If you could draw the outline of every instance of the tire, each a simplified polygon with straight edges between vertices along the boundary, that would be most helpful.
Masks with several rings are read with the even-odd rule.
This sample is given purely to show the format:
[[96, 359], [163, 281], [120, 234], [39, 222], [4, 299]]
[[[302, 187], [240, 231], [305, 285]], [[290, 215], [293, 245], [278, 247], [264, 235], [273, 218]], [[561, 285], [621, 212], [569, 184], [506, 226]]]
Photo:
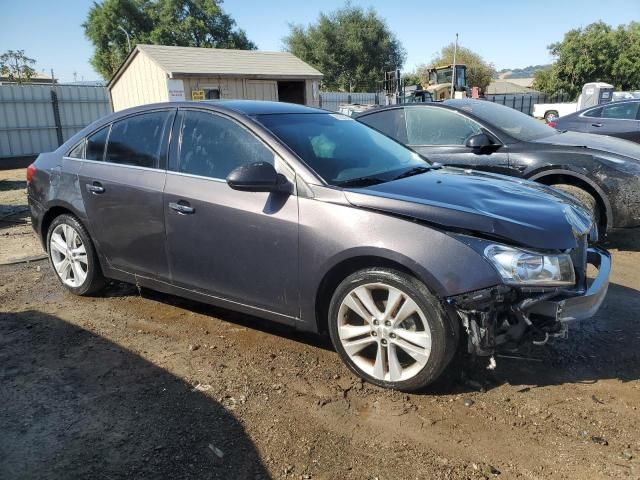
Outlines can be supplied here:
[[552, 121], [557, 120], [558, 117], [559, 119], [559, 115], [557, 111], [553, 110], [546, 112], [544, 118], [546, 123], [548, 123]]
[[556, 184], [551, 186], [570, 195], [576, 199], [580, 205], [581, 205], [589, 212], [590, 212], [595, 221], [597, 227], [600, 228], [601, 226], [602, 215], [596, 199], [592, 194], [581, 188], [570, 184]]
[[[328, 323], [332, 343], [343, 361], [355, 374], [372, 384], [402, 391], [414, 391], [422, 388], [438, 379], [452, 359], [458, 346], [458, 330], [438, 301], [420, 280], [401, 272], [384, 268], [372, 268], [359, 271], [349, 276], [336, 288], [330, 303]], [[386, 312], [388, 302], [395, 300], [395, 307]]]
[[[67, 290], [74, 294], [84, 296], [91, 295], [102, 289], [107, 283], [102, 273], [93, 242], [85, 228], [75, 217], [69, 214], [62, 214], [52, 221], [47, 234], [47, 250], [51, 265], [58, 279]], [[72, 258], [71, 263], [66, 259]]]

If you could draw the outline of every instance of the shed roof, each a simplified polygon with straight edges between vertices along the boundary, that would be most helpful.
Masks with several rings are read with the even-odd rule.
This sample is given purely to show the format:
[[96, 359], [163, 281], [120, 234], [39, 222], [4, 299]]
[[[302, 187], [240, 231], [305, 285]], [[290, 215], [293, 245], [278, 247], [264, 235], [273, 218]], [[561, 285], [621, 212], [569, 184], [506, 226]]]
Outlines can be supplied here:
[[153, 61], [172, 78], [176, 76], [237, 76], [261, 78], [268, 77], [303, 78], [321, 78], [323, 74], [289, 52], [271, 52], [263, 51], [171, 46], [140, 44], [133, 49], [108, 84], [114, 83], [137, 53], [141, 52]]

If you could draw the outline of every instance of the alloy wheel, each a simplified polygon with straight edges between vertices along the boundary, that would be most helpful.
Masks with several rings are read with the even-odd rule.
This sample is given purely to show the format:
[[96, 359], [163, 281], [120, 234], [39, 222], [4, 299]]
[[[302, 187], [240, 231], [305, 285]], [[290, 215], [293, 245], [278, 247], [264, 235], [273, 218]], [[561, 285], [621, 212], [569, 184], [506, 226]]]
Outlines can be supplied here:
[[423, 369], [429, 359], [431, 348], [431, 332], [423, 311], [409, 294], [393, 286], [383, 283], [371, 283], [355, 287], [345, 296], [339, 308], [337, 327], [340, 342], [346, 353], [356, 366], [367, 374], [378, 380], [396, 382], [411, 379]]
[[55, 227], [50, 237], [49, 247], [51, 255], [52, 262], [57, 274], [65, 285], [75, 288], [80, 287], [86, 280], [88, 273], [88, 258], [86, 248], [80, 235], [73, 227], [65, 223], [61, 223]]

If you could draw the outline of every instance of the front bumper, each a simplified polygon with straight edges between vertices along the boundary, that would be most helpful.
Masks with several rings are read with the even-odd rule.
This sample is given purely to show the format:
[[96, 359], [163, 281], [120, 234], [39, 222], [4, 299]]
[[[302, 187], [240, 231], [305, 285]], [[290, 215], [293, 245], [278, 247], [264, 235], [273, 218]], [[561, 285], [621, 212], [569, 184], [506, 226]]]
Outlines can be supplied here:
[[589, 248], [587, 252], [587, 263], [598, 269], [598, 274], [589, 287], [584, 291], [561, 298], [540, 301], [524, 311], [528, 315], [538, 315], [556, 320], [563, 323], [587, 319], [595, 315], [604, 300], [608, 289], [611, 266], [611, 257], [607, 251], [599, 248]]
[[468, 352], [478, 355], [492, 355], [498, 347], [504, 345], [514, 349], [528, 338], [536, 344], [543, 344], [552, 337], [566, 336], [568, 323], [592, 317], [600, 307], [607, 293], [611, 268], [611, 257], [607, 251], [599, 248], [588, 248], [584, 253], [587, 263], [598, 269], [598, 274], [590, 284], [584, 279], [577, 283], [585, 287], [574, 290], [546, 289], [534, 291], [501, 285], [452, 297], [446, 299], [447, 304], [455, 309], [468, 335]]

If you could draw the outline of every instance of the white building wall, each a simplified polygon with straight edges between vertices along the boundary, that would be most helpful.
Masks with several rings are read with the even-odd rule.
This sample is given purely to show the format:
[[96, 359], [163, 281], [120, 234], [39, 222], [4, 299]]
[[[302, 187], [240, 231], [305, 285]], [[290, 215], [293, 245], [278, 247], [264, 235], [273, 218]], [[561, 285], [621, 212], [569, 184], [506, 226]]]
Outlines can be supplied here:
[[146, 104], [158, 102], [168, 101], [167, 80], [167, 74], [142, 52], [138, 52], [114, 84], [110, 86], [110, 93], [114, 112], [131, 107]]

